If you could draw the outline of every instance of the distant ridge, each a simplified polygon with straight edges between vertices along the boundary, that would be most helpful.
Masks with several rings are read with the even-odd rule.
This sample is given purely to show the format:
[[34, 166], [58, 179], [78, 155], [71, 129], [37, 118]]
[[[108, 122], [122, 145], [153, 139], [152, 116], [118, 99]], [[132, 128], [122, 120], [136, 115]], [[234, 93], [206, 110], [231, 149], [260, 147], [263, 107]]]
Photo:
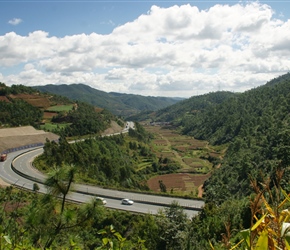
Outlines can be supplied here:
[[127, 117], [139, 113], [143, 111], [156, 111], [164, 108], [174, 104], [184, 99], [183, 98], [161, 97], [144, 96], [131, 94], [125, 94], [112, 92], [108, 93], [103, 91], [98, 90], [84, 84], [74, 84], [68, 85], [64, 84], [60, 85], [51, 85], [39, 86], [32, 87], [35, 88], [42, 92], [47, 92], [67, 97], [70, 99], [75, 100], [83, 101], [91, 104], [95, 106], [109, 110], [112, 113], [119, 116]]

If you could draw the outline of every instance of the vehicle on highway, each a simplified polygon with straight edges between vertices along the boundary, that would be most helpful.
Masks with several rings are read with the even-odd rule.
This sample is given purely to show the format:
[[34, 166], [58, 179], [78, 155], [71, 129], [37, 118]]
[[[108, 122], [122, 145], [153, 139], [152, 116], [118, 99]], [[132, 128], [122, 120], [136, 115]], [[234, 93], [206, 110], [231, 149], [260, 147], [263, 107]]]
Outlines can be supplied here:
[[104, 198], [100, 197], [96, 197], [96, 200], [100, 202], [104, 205], [108, 204], [107, 203], [107, 202]]
[[5, 161], [7, 158], [7, 154], [1, 154], [0, 159], [0, 161]]
[[123, 201], [121, 203], [124, 205], [133, 205], [134, 202], [131, 200], [126, 198], [121, 200]]

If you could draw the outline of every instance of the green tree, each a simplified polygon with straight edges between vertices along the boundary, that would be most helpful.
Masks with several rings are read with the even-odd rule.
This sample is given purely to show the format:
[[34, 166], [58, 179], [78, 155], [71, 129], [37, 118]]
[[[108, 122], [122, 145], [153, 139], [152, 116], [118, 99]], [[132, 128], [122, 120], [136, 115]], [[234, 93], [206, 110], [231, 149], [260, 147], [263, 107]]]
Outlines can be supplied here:
[[160, 181], [159, 179], [159, 183], [160, 191], [166, 193], [167, 191], [166, 186], [161, 179]]
[[176, 250], [182, 250], [186, 249], [186, 241], [188, 234], [188, 220], [187, 216], [184, 212], [182, 207], [175, 201], [168, 207], [170, 208], [165, 208], [164, 214], [160, 214], [157, 219], [157, 223], [160, 231], [159, 234], [161, 241], [160, 241], [157, 249]]
[[47, 179], [46, 178], [45, 184], [48, 188], [50, 194], [56, 197], [60, 196], [61, 200], [61, 205], [59, 217], [57, 222], [54, 228], [55, 229], [50, 232], [50, 236], [46, 242], [44, 246], [44, 247], [49, 249], [56, 237], [64, 227], [65, 224], [67, 219], [71, 220], [71, 212], [67, 210], [66, 212], [65, 210], [65, 206], [66, 198], [70, 190], [73, 183], [74, 178], [75, 170], [74, 166], [65, 166], [60, 168], [59, 168], [52, 172]]

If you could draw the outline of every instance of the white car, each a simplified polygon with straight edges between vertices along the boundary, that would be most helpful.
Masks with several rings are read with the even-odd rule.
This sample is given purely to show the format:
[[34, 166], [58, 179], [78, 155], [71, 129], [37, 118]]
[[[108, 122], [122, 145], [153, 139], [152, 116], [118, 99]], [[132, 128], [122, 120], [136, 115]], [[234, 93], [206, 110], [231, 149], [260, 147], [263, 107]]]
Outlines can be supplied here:
[[107, 202], [104, 198], [100, 197], [96, 197], [96, 200], [99, 201], [104, 205], [108, 204], [107, 203]]
[[134, 202], [132, 200], [128, 199], [122, 199], [122, 202], [120, 202], [124, 205], [133, 205]]

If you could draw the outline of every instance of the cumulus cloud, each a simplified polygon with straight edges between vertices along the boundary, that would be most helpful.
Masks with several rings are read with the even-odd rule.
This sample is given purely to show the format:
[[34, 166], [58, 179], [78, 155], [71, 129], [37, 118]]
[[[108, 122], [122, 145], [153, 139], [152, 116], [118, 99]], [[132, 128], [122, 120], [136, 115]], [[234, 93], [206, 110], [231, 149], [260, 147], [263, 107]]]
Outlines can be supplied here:
[[58, 83], [85, 83], [100, 90], [156, 96], [178, 96], [187, 97], [219, 90], [226, 90], [238, 92], [263, 84], [275, 77], [290, 71], [290, 20], [284, 21], [273, 18], [274, 12], [267, 4], [255, 3], [228, 5], [216, 5], [207, 10], [200, 10], [195, 6], [185, 5], [162, 8], [154, 5], [147, 13], [140, 16], [136, 19], [117, 27], [108, 35], [102, 35], [94, 33], [60, 37], [51, 37], [46, 31], [35, 31], [25, 36], [21, 36], [13, 32], [0, 36], [0, 52], [1, 56], [0, 67], [4, 68], [15, 67], [25, 63], [22, 71], [14, 75], [6, 74], [2, 71], [1, 81], [9, 85], [14, 84], [40, 85]]
[[14, 18], [8, 21], [8, 23], [12, 25], [17, 25], [21, 23], [22, 21], [22, 19], [18, 18]]

